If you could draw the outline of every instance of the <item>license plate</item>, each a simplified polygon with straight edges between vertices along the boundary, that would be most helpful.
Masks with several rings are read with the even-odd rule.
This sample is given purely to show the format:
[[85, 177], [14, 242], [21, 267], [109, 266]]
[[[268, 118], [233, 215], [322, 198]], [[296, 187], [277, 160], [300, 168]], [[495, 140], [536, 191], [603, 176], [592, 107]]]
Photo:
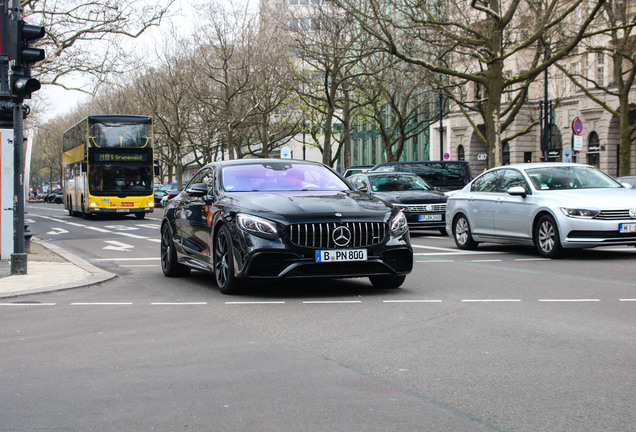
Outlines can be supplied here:
[[619, 224], [619, 232], [622, 233], [636, 233], [636, 223], [623, 223]]
[[322, 250], [316, 251], [315, 260], [317, 262], [336, 262], [359, 261], [367, 261], [367, 249], [344, 249], [342, 250]]
[[442, 219], [442, 215], [440, 214], [434, 214], [430, 215], [419, 215], [418, 217], [418, 221], [441, 221]]
[[121, 213], [127, 213], [130, 211], [127, 209], [116, 209], [116, 212]]

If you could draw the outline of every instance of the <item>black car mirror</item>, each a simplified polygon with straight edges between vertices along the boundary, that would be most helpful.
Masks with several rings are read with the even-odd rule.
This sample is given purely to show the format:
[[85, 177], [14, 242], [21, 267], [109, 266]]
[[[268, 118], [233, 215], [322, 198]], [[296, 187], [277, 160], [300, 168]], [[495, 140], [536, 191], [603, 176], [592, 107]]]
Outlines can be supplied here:
[[196, 184], [189, 185], [186, 190], [187, 194], [193, 197], [202, 197], [208, 194], [208, 185], [205, 183], [194, 183]]

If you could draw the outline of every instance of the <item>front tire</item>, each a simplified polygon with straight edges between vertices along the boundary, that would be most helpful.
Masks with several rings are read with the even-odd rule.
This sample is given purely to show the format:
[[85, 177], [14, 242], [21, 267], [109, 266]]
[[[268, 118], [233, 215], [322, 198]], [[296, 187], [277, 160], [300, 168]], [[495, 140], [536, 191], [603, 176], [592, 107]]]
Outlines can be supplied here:
[[560, 241], [559, 232], [557, 225], [553, 217], [549, 215], [542, 215], [535, 226], [534, 235], [534, 240], [536, 248], [540, 255], [545, 258], [557, 258], [563, 255], [563, 248]]
[[453, 226], [453, 236], [456, 244], [459, 249], [466, 250], [473, 250], [477, 248], [478, 244], [472, 237], [470, 226], [466, 216], [460, 214], [455, 220]]
[[237, 294], [240, 290], [240, 282], [234, 273], [233, 248], [231, 234], [227, 226], [221, 226], [214, 239], [214, 272], [217, 286], [223, 294]]
[[396, 289], [400, 287], [406, 279], [405, 275], [400, 276], [370, 276], [369, 279], [371, 283], [375, 288], [388, 289]]
[[174, 277], [185, 276], [189, 274], [191, 269], [183, 264], [178, 263], [176, 250], [169, 226], [165, 224], [162, 230], [161, 241], [161, 255], [160, 257], [162, 270], [165, 276], [170, 277]]

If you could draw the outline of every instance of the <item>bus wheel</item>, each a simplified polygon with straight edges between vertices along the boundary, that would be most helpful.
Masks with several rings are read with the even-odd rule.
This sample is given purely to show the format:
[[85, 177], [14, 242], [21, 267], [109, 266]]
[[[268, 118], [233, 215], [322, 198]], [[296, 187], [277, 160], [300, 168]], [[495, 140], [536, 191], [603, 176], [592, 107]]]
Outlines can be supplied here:
[[67, 208], [69, 215], [69, 216], [73, 216], [72, 203], [72, 199], [71, 201], [70, 196], [67, 200]]

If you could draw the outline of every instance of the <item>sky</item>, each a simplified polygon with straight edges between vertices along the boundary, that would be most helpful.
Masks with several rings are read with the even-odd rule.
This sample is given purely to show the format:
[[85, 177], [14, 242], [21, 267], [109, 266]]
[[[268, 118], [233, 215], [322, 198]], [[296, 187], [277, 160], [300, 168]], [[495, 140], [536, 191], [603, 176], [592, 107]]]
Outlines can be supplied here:
[[[83, 102], [87, 101], [91, 96], [81, 92], [66, 90], [58, 86], [48, 85], [43, 85], [38, 95], [38, 99], [43, 101], [34, 106], [35, 109], [39, 108], [42, 110], [41, 117], [44, 121], [70, 112]], [[192, 1], [184, 0], [177, 0], [176, 4], [172, 7], [174, 16], [157, 28], [150, 29], [138, 40], [134, 42], [135, 45], [146, 44], [156, 44], [162, 37], [162, 32], [165, 33], [172, 24], [180, 29], [193, 30], [192, 22], [196, 19], [197, 13]], [[229, 4], [235, 3], [238, 0], [221, 0]], [[249, 3], [253, 6], [258, 4], [258, 0], [251, 0]]]

